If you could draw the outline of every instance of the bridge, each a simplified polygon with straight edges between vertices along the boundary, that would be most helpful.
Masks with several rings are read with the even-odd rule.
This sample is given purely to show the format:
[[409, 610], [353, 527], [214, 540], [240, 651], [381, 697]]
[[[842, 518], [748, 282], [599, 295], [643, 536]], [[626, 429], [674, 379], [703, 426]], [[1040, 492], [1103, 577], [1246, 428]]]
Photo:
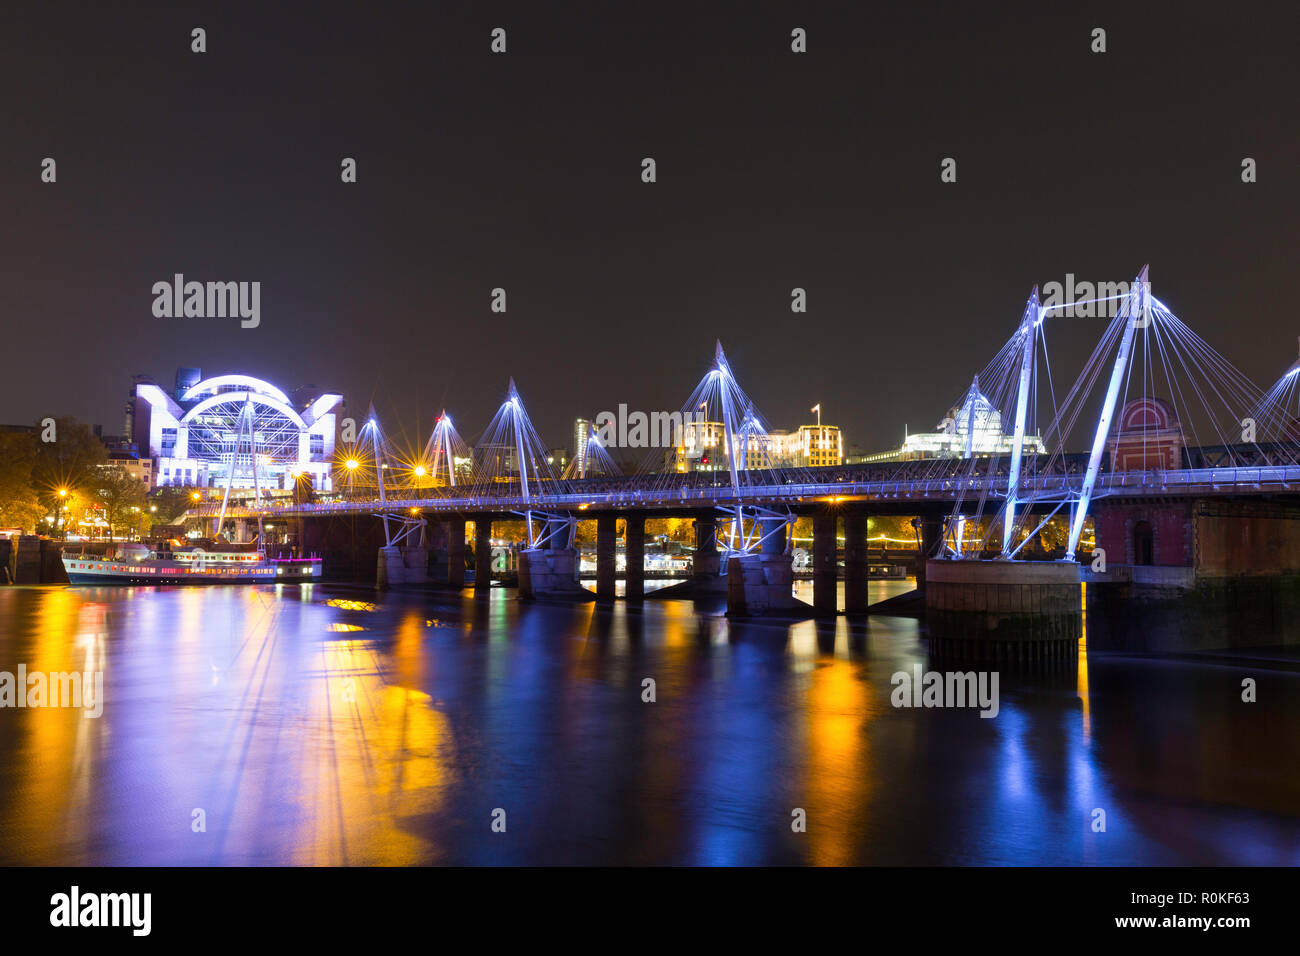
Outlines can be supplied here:
[[[647, 517], [688, 516], [697, 523], [693, 579], [682, 592], [725, 594], [732, 613], [836, 613], [836, 539], [843, 523], [846, 613], [866, 613], [866, 515], [915, 514], [922, 560], [916, 579], [932, 621], [960, 636], [958, 648], [990, 645], [1011, 656], [1048, 650], [1067, 659], [1078, 634], [1073, 622], [1080, 582], [1121, 606], [1135, 591], [1203, 588], [1207, 576], [1232, 577], [1221, 552], [1244, 534], [1254, 542], [1231, 557], [1241, 575], [1287, 578], [1270, 607], [1290, 601], [1291, 574], [1300, 572], [1300, 428], [1297, 422], [1297, 362], [1266, 391], [1256, 386], [1153, 295], [1145, 266], [1126, 289], [1082, 303], [1042, 304], [1034, 287], [1008, 340], [957, 398], [949, 425], [961, 456], [824, 468], [799, 468], [779, 457], [768, 423], [739, 383], [719, 342], [706, 373], [678, 412], [674, 446], [654, 449], [639, 467], [624, 475], [594, 426], [566, 473], [554, 470], [513, 379], [497, 412], [470, 450], [444, 411], [420, 455], [405, 454], [389, 440], [373, 411], [337, 466], [339, 488], [328, 496], [296, 491], [288, 500], [257, 492], [253, 501], [206, 502], [187, 513], [221, 531], [227, 522], [287, 518], [305, 528], [338, 519], [377, 518], [380, 582], [388, 585], [430, 582], [429, 539], [445, 554], [441, 583], [462, 586], [466, 522], [475, 523], [475, 588], [484, 594], [492, 577], [485, 558], [493, 520], [523, 521], [525, 531], [519, 577], [520, 597], [586, 597], [578, 582], [574, 536], [578, 520], [597, 521], [597, 601], [613, 601], [615, 520], [625, 522], [628, 602], [643, 600], [644, 521]], [[1107, 312], [1096, 347], [1059, 398], [1046, 341], [1049, 325], [1086, 305]], [[792, 598], [789, 527], [800, 516], [813, 517], [814, 602], [810, 609]], [[1070, 529], [1062, 561], [1021, 561], [1021, 550], [1058, 514]], [[249, 428], [234, 436], [236, 460], [245, 441], [250, 463], [258, 460], [257, 437]], [[1079, 558], [1087, 523], [1095, 527], [1096, 547]], [[1001, 607], [1012, 589], [1023, 606]], [[1097, 620], [1124, 615], [1097, 606]]]
[[[335, 501], [268, 500], [259, 505], [235, 504], [223, 512], [226, 519], [372, 514], [388, 510], [394, 520], [404, 519], [399, 509], [414, 509], [422, 514], [495, 513], [525, 515], [528, 510], [546, 509], [623, 512], [631, 509], [671, 513], [702, 508], [732, 509], [737, 506], [786, 506], [796, 510], [817, 503], [962, 501], [965, 510], [975, 507], [969, 500], [973, 493], [1005, 500], [1011, 483], [1005, 475], [970, 477], [918, 478], [903, 474], [889, 479], [865, 478], [864, 469], [849, 467], [823, 469], [844, 476], [778, 484], [755, 484], [739, 487], [644, 486], [632, 479], [611, 490], [608, 482], [567, 482], [558, 487], [542, 483], [536, 495], [467, 495], [400, 492]], [[1300, 466], [1284, 465], [1113, 472], [1097, 476], [1092, 500], [1114, 497], [1190, 496], [1300, 493]], [[1038, 476], [1017, 483], [1019, 495], [1033, 495], [1040, 505], [1060, 500], [1077, 500], [1083, 488], [1082, 474]], [[220, 513], [219, 506], [209, 504], [189, 509], [189, 517], [210, 518]]]

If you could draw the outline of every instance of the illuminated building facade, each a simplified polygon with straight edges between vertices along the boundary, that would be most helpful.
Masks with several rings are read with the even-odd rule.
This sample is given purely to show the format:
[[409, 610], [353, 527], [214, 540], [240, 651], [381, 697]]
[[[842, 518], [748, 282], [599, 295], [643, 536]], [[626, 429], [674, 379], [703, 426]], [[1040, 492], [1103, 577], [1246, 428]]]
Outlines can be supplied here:
[[[673, 452], [673, 469], [679, 473], [698, 471], [726, 471], [730, 469], [726, 448], [726, 429], [724, 423], [698, 420], [691, 420], [683, 423], [678, 434], [678, 440]], [[744, 449], [745, 464], [737, 466], [743, 469], [762, 469], [775, 467], [773, 436], [760, 433], [750, 435]]]
[[575, 419], [574, 428], [573, 459], [580, 461], [584, 459], [589, 432], [592, 426], [592, 422], [585, 418], [580, 417]]
[[837, 425], [802, 425], [794, 432], [774, 431], [771, 435], [774, 457], [778, 465], [798, 467], [818, 467], [837, 466], [844, 463], [842, 434]]
[[[972, 387], [961, 406], [952, 408], [938, 426], [936, 431], [907, 434], [901, 447], [895, 451], [859, 456], [854, 463], [862, 463], [939, 458], [965, 458], [968, 441], [973, 456], [1009, 455], [1014, 445], [1014, 436], [1004, 433], [1001, 414], [983, 393]], [[1025, 435], [1023, 447], [1023, 454], [1041, 454], [1046, 451], [1040, 436]]]
[[[173, 394], [149, 380], [137, 380], [127, 411], [133, 441], [152, 458], [155, 485], [254, 488], [269, 489], [292, 490], [297, 476], [310, 476], [316, 491], [330, 491], [332, 460], [335, 451], [336, 419], [343, 397], [332, 393], [293, 398], [268, 382], [250, 376], [230, 374], [203, 379], [198, 369], [180, 369]], [[253, 443], [250, 448], [247, 422], [251, 416]]]

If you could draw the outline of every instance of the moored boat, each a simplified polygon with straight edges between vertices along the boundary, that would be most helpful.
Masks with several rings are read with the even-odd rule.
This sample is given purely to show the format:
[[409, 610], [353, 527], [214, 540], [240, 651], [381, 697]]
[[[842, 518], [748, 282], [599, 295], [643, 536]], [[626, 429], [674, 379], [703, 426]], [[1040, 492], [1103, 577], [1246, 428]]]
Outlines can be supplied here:
[[210, 584], [295, 583], [320, 580], [321, 561], [318, 557], [268, 559], [262, 551], [209, 551], [196, 547], [185, 547], [168, 550], [154, 550], [139, 544], [119, 545], [113, 556], [63, 554], [64, 567], [72, 584]]

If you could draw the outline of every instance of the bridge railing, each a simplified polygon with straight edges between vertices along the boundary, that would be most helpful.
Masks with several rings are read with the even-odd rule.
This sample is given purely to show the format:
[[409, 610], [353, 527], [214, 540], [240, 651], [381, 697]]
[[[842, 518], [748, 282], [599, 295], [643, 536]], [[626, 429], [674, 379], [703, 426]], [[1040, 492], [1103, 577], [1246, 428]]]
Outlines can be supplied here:
[[[727, 487], [633, 488], [616, 491], [573, 492], [524, 498], [516, 495], [421, 498], [389, 496], [384, 509], [390, 511], [414, 508], [422, 512], [581, 510], [595, 506], [606, 508], [661, 506], [698, 503], [702, 507], [744, 504], [774, 505], [802, 503], [810, 499], [865, 498], [888, 499], [947, 499], [979, 493], [1005, 498], [1008, 482], [1004, 475], [830, 482], [746, 486], [737, 491]], [[1275, 488], [1284, 490], [1300, 483], [1300, 466], [1258, 466], [1230, 468], [1175, 469], [1102, 474], [1095, 489], [1098, 496], [1179, 493], [1208, 490]], [[246, 506], [226, 510], [229, 517], [281, 514], [365, 514], [380, 510], [379, 498], [372, 499], [296, 504], [291, 501], [265, 502], [260, 508]], [[1035, 476], [1022, 481], [1017, 494], [1023, 499], [1057, 500], [1078, 493], [1083, 475], [1076, 474]], [[210, 517], [216, 514], [215, 504], [191, 509], [189, 517]]]

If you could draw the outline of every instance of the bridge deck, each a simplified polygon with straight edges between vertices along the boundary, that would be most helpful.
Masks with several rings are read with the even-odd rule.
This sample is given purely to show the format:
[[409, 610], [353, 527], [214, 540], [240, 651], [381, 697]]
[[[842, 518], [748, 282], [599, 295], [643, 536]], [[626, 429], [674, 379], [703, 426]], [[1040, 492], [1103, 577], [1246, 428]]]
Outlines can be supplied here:
[[[415, 508], [422, 512], [451, 514], [502, 513], [546, 510], [588, 512], [751, 506], [786, 507], [843, 499], [889, 501], [902, 500], [955, 502], [984, 496], [1005, 498], [1008, 479], [997, 475], [968, 478], [899, 479], [742, 486], [738, 491], [725, 487], [636, 488], [633, 482], [615, 491], [581, 490], [582, 482], [571, 482], [573, 490], [555, 494], [483, 496], [456, 496], [400, 493], [388, 495], [384, 506], [375, 498], [301, 504], [269, 500], [260, 507], [243, 505], [227, 507], [226, 517], [305, 516], [372, 514], [380, 510], [394, 513]], [[1264, 466], [1256, 467], [1181, 469], [1103, 474], [1098, 480], [1094, 498], [1123, 497], [1273, 494], [1300, 491], [1300, 466]], [[1021, 481], [1017, 496], [1026, 505], [1055, 503], [1077, 497], [1083, 480], [1082, 473]], [[190, 509], [188, 518], [215, 517], [220, 506], [209, 504]]]

